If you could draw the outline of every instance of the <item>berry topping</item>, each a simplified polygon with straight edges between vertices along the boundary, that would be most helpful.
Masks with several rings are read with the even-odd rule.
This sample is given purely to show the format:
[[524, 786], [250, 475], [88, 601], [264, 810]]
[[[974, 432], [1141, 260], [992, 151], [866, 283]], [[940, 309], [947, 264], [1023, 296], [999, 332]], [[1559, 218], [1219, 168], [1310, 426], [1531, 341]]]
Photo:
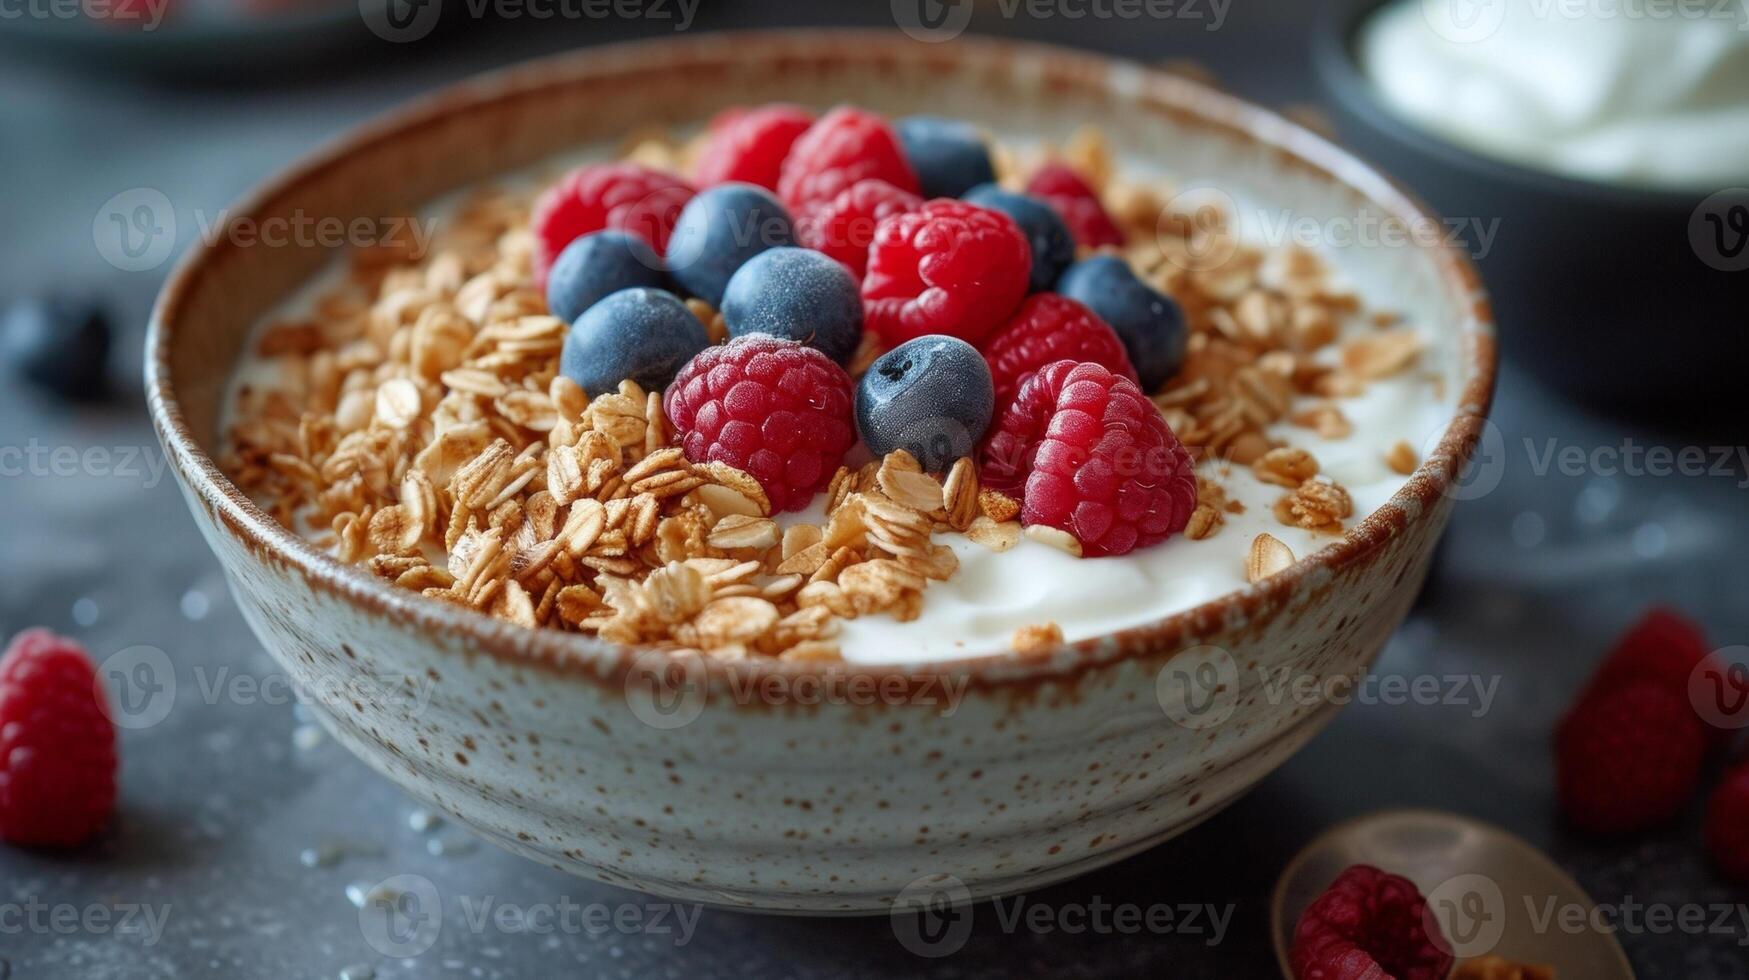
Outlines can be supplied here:
[[851, 422], [851, 380], [844, 370], [819, 351], [792, 341], [761, 335], [749, 335], [703, 351], [683, 368], [665, 395], [665, 409], [688, 459], [697, 463], [721, 461], [744, 471], [758, 480], [776, 512], [804, 509], [816, 493], [825, 488], [854, 440]]
[[724, 293], [721, 310], [730, 336], [766, 334], [801, 342], [820, 350], [840, 365], [847, 364], [858, 349], [862, 336], [862, 308], [857, 282], [843, 265], [816, 251], [788, 246], [770, 249], [750, 259], [732, 276]]
[[923, 196], [930, 198], [959, 197], [974, 186], [995, 181], [996, 177], [988, 148], [978, 129], [962, 121], [928, 116], [914, 116], [897, 121], [895, 128], [906, 157], [917, 174]]
[[1625, 834], [1652, 828], [1674, 817], [1695, 793], [1706, 739], [1686, 697], [1642, 680], [1582, 701], [1559, 727], [1554, 740], [1558, 798], [1569, 825], [1583, 832], [1598, 835]]
[[1031, 261], [1028, 245], [1017, 225], [1004, 214], [958, 201], [938, 200], [925, 203], [918, 211], [889, 217], [877, 227], [862, 288], [867, 323], [891, 345], [933, 333], [948, 334], [975, 344], [1008, 318], [1026, 294]]
[[1031, 250], [1032, 266], [1029, 282], [1029, 292], [1039, 292], [1051, 289], [1061, 274], [1075, 259], [1075, 245], [1070, 233], [1059, 216], [1047, 206], [1034, 198], [1005, 190], [994, 184], [985, 184], [972, 189], [964, 198], [967, 202], [1004, 213], [1014, 220], [1027, 239]]
[[1670, 609], [1654, 608], [1623, 634], [1581, 695], [1582, 701], [1636, 682], [1648, 682], [1679, 695], [1690, 697], [1709, 736], [1724, 740], [1743, 725], [1715, 723], [1742, 719], [1749, 710], [1749, 695], [1739, 672], [1730, 671], [1730, 665], [1711, 653], [1708, 643], [1699, 626]]
[[533, 208], [531, 222], [535, 236], [534, 265], [537, 284], [544, 286], [549, 269], [563, 249], [580, 236], [604, 229], [622, 230], [647, 240], [660, 255], [665, 251], [672, 228], [694, 191], [691, 186], [669, 174], [632, 163], [586, 165], [570, 173], [540, 195]]
[[783, 162], [795, 141], [813, 124], [812, 116], [797, 106], [773, 104], [747, 109], [731, 109], [719, 114], [712, 122], [697, 163], [695, 177], [701, 188], [729, 182], [751, 183], [775, 192]]
[[19, 301], [7, 310], [0, 336], [0, 361], [12, 366], [20, 376], [40, 388], [65, 400], [96, 401], [109, 393], [107, 368], [112, 336], [110, 321], [99, 307], [70, 296], [49, 296]]
[[794, 244], [794, 230], [788, 211], [766, 190], [750, 183], [721, 184], [701, 192], [687, 204], [675, 226], [667, 256], [671, 277], [681, 288], [715, 306], [720, 306], [729, 278], [750, 258], [769, 248]]
[[1727, 775], [1710, 800], [1707, 810], [1705, 826], [1705, 838], [1708, 851], [1721, 871], [1734, 880], [1749, 883], [1749, 765], [1742, 765]]
[[872, 453], [882, 457], [896, 449], [906, 449], [929, 472], [946, 472], [958, 458], [970, 456], [988, 428], [993, 413], [993, 390], [989, 367], [975, 349], [959, 339], [942, 335], [931, 335], [909, 341], [878, 358], [859, 381], [856, 398], [856, 420], [859, 433]]
[[1176, 374], [1182, 364], [1188, 340], [1183, 312], [1175, 301], [1141, 282], [1126, 261], [1115, 256], [1101, 255], [1079, 261], [1068, 268], [1057, 282], [1057, 291], [1088, 306], [1114, 329], [1123, 341], [1144, 391], [1154, 392]]
[[1035, 173], [1027, 185], [1028, 193], [1048, 203], [1064, 220], [1078, 245], [1093, 248], [1110, 245], [1121, 246], [1125, 241], [1124, 234], [1104, 209], [1096, 192], [1070, 167], [1060, 164], [1046, 164]]
[[791, 208], [798, 211], [808, 204], [833, 198], [844, 189], [864, 179], [878, 178], [913, 194], [919, 190], [918, 177], [905, 157], [893, 131], [880, 116], [852, 107], [838, 107], [819, 119], [795, 142], [783, 164], [778, 189], [780, 198]]
[[618, 291], [595, 303], [578, 318], [567, 335], [561, 353], [560, 370], [592, 396], [614, 391], [622, 380], [631, 379], [650, 391], [663, 388], [689, 359], [710, 344], [704, 326], [676, 295], [659, 289], [635, 288]]
[[87, 840], [106, 824], [115, 803], [117, 759], [114, 730], [94, 666], [82, 647], [43, 628], [19, 633], [0, 660], [0, 839], [29, 846], [71, 847]]
[[571, 323], [602, 298], [620, 290], [637, 287], [660, 288], [665, 282], [662, 261], [642, 238], [620, 231], [601, 231], [578, 238], [562, 251], [549, 272], [546, 290], [547, 304], [552, 315]]
[[1081, 544], [1084, 556], [1118, 555], [1155, 544], [1184, 529], [1195, 506], [1197, 491], [1192, 460], [1146, 395], [1134, 382], [1094, 363], [1061, 360], [1042, 367], [1026, 380], [999, 418], [984, 448], [983, 480], [995, 489], [1022, 489], [1022, 523], [1052, 526], [1072, 534]]
[[860, 280], [867, 267], [869, 250], [880, 222], [891, 215], [915, 211], [924, 203], [922, 198], [877, 179], [860, 180], [828, 201], [817, 202], [804, 208], [796, 217], [797, 240], [806, 247], [822, 252], [844, 264]]
[[1071, 359], [1095, 363], [1134, 382], [1137, 377], [1122, 343], [1112, 328], [1082, 304], [1054, 293], [1038, 293], [1026, 299], [1013, 317], [984, 343], [982, 351], [994, 380], [997, 405], [1006, 407], [1026, 378], [1040, 367], [1059, 360]]
[[1389, 874], [1369, 865], [1354, 865], [1345, 870], [1302, 914], [1296, 926], [1290, 957], [1295, 980], [1444, 980], [1455, 959], [1414, 884], [1401, 876]]

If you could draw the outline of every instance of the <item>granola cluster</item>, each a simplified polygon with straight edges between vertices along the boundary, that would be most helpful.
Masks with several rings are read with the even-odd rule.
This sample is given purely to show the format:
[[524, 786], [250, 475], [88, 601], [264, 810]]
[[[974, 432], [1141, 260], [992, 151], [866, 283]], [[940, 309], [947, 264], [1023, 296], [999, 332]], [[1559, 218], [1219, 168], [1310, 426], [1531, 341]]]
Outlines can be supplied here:
[[[692, 463], [674, 443], [659, 394], [629, 382], [593, 400], [557, 370], [567, 324], [549, 314], [533, 279], [527, 196], [486, 190], [465, 201], [423, 254], [403, 243], [355, 252], [346, 281], [316, 302], [309, 318], [271, 325], [255, 346], [280, 376], [240, 386], [224, 470], [281, 522], [403, 588], [532, 627], [549, 627], [733, 658], [835, 659], [838, 620], [876, 614], [915, 619], [928, 583], [952, 577], [959, 562], [939, 535], [958, 534], [1000, 553], [1027, 536], [1079, 555], [1074, 537], [1049, 527], [1020, 527], [1018, 501], [981, 487], [971, 458], [933, 476], [902, 451], [833, 477], [822, 523], [779, 525], [757, 480], [723, 463]], [[1225, 222], [1164, 207], [1165, 190], [1117, 177], [1103, 139], [1090, 130], [1055, 152], [1089, 178], [1134, 242], [1123, 254], [1146, 280], [1180, 300], [1193, 332], [1185, 368], [1154, 397], [1168, 424], [1206, 467], [1188, 537], [1208, 538], [1242, 508], [1218, 482], [1238, 465], [1285, 490], [1274, 512], [1283, 525], [1339, 533], [1354, 509], [1346, 490], [1320, 474], [1315, 455], [1266, 434], [1283, 420], [1329, 439], [1348, 434], [1337, 400], [1413, 365], [1420, 350], [1414, 334], [1377, 317], [1378, 330], [1320, 357], [1339, 340], [1338, 322], [1361, 311], [1355, 296], [1332, 288], [1322, 262], [1307, 251], [1270, 255], [1239, 243]], [[655, 136], [628, 147], [627, 158], [680, 171], [692, 148]], [[1263, 534], [1242, 559], [1252, 580], [1293, 562], [1285, 544]], [[1037, 161], [999, 146], [995, 155], [1004, 183], [1018, 184]], [[1016, 644], [1043, 649], [1062, 642], [1055, 625], [1042, 624], [1017, 633]], [[720, 313], [690, 300], [716, 343], [725, 335]], [[1386, 457], [1397, 472], [1414, 470], [1414, 452], [1400, 443]], [[881, 351], [867, 337], [850, 370], [859, 374]], [[1263, 275], [1276, 258], [1281, 275]]]

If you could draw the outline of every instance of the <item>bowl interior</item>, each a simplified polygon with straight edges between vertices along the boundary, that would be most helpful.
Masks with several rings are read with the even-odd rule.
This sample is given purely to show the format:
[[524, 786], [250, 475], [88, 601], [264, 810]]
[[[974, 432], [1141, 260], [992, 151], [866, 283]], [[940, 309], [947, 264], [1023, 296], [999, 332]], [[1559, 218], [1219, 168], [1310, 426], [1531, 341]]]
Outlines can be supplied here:
[[[985, 40], [926, 46], [891, 34], [812, 32], [722, 36], [604, 49], [517, 68], [450, 89], [351, 135], [272, 181], [232, 212], [232, 220], [382, 217], [411, 212], [449, 192], [566, 157], [605, 153], [639, 130], [696, 126], [725, 105], [798, 100], [817, 107], [852, 101], [893, 115], [924, 112], [970, 118], [1012, 141], [1060, 140], [1086, 124], [1101, 126], [1125, 168], [1170, 175], [1189, 194], [1219, 193], [1252, 238], [1283, 245], [1309, 233], [1373, 308], [1392, 310], [1427, 328], [1446, 406], [1418, 449], [1427, 463], [1399, 498], [1404, 515], [1440, 492], [1473, 443], [1491, 394], [1493, 359], [1487, 304], [1473, 271], [1457, 249], [1425, 236], [1387, 245], [1363, 239], [1366, 227], [1437, 228], [1437, 220], [1381, 176], [1302, 128], [1187, 80], [1061, 50]], [[298, 562], [352, 577], [356, 587], [387, 591], [363, 572], [343, 569], [280, 528], [239, 494], [213, 465], [227, 385], [256, 321], [333, 260], [337, 251], [313, 245], [245, 246], [220, 233], [183, 262], [155, 313], [148, 357], [148, 386], [163, 437], [189, 464], [197, 491]], [[1318, 560], [1340, 562], [1375, 545], [1393, 530], [1375, 517], [1356, 526]]]

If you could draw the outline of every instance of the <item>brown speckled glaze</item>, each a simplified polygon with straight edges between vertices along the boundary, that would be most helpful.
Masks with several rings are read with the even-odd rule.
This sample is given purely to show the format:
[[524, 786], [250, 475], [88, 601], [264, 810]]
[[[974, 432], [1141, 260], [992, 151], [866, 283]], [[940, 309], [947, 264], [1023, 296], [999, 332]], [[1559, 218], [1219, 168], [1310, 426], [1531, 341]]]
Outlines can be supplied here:
[[[1255, 587], [1153, 623], [1040, 656], [1001, 655], [899, 670], [769, 663], [692, 663], [675, 713], [652, 715], [645, 698], [651, 655], [554, 632], [531, 632], [400, 591], [318, 552], [253, 506], [213, 465], [220, 402], [251, 323], [333, 256], [314, 249], [242, 247], [218, 236], [185, 259], [160, 298], [148, 337], [147, 383], [153, 419], [202, 532], [224, 566], [241, 607], [269, 651], [305, 686], [371, 679], [416, 692], [414, 698], [327, 699], [317, 712], [338, 741], [407, 790], [512, 851], [572, 872], [677, 898], [764, 910], [878, 912], [919, 876], [952, 875], [977, 897], [1035, 887], [1109, 863], [1174, 836], [1233, 801], [1313, 736], [1336, 710], [1267, 699], [1256, 667], [1328, 674], [1363, 672], [1406, 613], [1450, 510], [1453, 474], [1475, 447], [1491, 397], [1495, 352], [1486, 299], [1461, 253], [1428, 245], [1345, 257], [1413, 290], [1441, 340], [1459, 410], [1402, 492], [1331, 546]], [[934, 108], [1023, 133], [1101, 123], [1121, 154], [1176, 172], [1202, 169], [1310, 211], [1367, 208], [1409, 221], [1427, 217], [1419, 205], [1370, 169], [1283, 119], [1182, 79], [1059, 49], [978, 40], [931, 46], [891, 34], [813, 32], [725, 36], [598, 50], [506, 71], [447, 91], [364, 129], [271, 182], [231, 212], [234, 219], [291, 215], [383, 215], [591, 141], [613, 140], [646, 124], [696, 123], [727, 103], [856, 101], [892, 113]], [[1173, 723], [1155, 694], [1162, 667], [1181, 650], [1205, 644], [1225, 649], [1239, 670], [1225, 722], [1197, 729]], [[819, 678], [881, 685], [875, 703], [806, 703], [747, 692]]]

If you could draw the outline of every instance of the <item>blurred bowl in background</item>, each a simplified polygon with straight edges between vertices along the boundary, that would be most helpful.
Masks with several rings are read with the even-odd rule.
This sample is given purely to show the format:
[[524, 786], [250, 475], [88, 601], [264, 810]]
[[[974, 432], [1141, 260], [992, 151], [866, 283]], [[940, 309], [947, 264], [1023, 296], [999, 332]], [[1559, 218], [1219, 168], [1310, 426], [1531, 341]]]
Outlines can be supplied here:
[[1749, 190], [1675, 191], [1575, 179], [1472, 152], [1417, 125], [1389, 107], [1357, 59], [1357, 37], [1370, 16], [1392, 0], [1330, 0], [1314, 40], [1316, 66], [1342, 142], [1401, 179], [1465, 232], [1493, 299], [1504, 356], [1568, 396], [1612, 413], [1669, 421], [1695, 419], [1700, 411], [1741, 410], [1749, 405], [1739, 367], [1749, 356], [1749, 333], [1743, 317], [1749, 290]]

